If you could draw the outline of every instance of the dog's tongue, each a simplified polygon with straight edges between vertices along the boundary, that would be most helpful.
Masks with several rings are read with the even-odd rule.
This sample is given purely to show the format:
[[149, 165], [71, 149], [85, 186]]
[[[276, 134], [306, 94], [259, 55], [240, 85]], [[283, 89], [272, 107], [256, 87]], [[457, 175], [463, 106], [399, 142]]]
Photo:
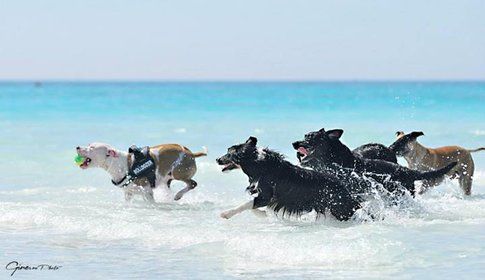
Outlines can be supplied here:
[[227, 171], [231, 168], [230, 165], [227, 165], [222, 168], [222, 172], [226, 172]]
[[233, 164], [232, 163], [225, 165], [222, 170], [222, 172], [225, 172], [236, 168], [237, 167]]
[[306, 156], [307, 154], [308, 156], [308, 151], [303, 147], [299, 147], [297, 151], [302, 154]]

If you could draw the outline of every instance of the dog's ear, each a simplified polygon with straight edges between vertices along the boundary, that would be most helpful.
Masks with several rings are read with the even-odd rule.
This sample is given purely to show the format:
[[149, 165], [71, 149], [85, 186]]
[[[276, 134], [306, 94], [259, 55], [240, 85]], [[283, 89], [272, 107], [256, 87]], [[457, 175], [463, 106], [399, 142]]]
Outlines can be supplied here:
[[397, 138], [400, 138], [406, 134], [402, 131], [397, 131], [395, 134]]
[[344, 131], [341, 129], [333, 129], [335, 130], [330, 130], [326, 132], [326, 134], [329, 138], [334, 140], [335, 139], [339, 139], [342, 135]]
[[129, 147], [128, 152], [129, 153], [133, 153], [137, 150], [137, 146], [135, 145], [133, 145]]
[[322, 133], [326, 132], [325, 131], [325, 130], [326, 129], [322, 128], [317, 132]]
[[409, 134], [411, 139], [415, 140], [417, 137], [425, 135], [424, 134], [424, 133], [420, 131], [416, 131], [412, 132]]
[[108, 149], [107, 154], [107, 156], [114, 157], [118, 157], [118, 153], [113, 149]]
[[251, 145], [256, 146], [257, 142], [257, 138], [253, 136], [250, 136], [246, 142], [246, 144], [250, 144]]

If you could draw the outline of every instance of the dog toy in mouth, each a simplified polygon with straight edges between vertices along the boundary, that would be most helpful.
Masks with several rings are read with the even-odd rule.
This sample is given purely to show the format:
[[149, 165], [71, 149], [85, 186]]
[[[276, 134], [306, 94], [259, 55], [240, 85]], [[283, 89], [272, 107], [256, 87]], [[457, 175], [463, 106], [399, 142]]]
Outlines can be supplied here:
[[85, 157], [81, 156], [82, 155], [77, 155], [74, 159], [75, 163], [79, 166], [83, 164], [85, 160]]

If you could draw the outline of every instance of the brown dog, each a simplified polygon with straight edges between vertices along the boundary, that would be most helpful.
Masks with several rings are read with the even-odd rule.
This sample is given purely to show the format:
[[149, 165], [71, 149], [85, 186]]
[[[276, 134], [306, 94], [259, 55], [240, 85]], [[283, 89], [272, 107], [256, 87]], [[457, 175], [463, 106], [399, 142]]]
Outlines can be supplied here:
[[[397, 156], [403, 156], [408, 163], [410, 168], [422, 171], [426, 171], [435, 170], [443, 167], [452, 162], [459, 162], [447, 175], [452, 178], [458, 178], [460, 186], [465, 195], [470, 195], [474, 171], [474, 162], [470, 153], [485, 150], [485, 148], [479, 148], [474, 150], [470, 150], [457, 146], [448, 146], [436, 148], [427, 148], [417, 142], [416, 138], [425, 134], [422, 132], [414, 132], [407, 134], [401, 131], [396, 132], [397, 140], [389, 148], [395, 152]], [[425, 191], [429, 188], [438, 185], [442, 180], [424, 181], [421, 193]]]
[[[195, 174], [197, 169], [196, 167], [195, 158], [205, 156], [207, 152], [201, 152], [193, 153], [187, 148], [178, 144], [164, 144], [151, 147], [150, 154], [156, 165], [155, 176], [156, 174], [155, 187], [162, 186], [170, 187], [171, 180], [178, 180], [183, 182], [187, 185], [175, 195], [174, 199], [179, 200], [183, 195], [197, 186], [197, 184], [192, 178]], [[120, 182], [115, 185], [120, 185], [126, 177], [133, 164], [133, 154], [118, 150], [107, 144], [99, 143], [93, 143], [85, 147], [77, 147], [76, 150], [78, 154], [84, 157], [84, 161], [80, 166], [83, 170], [92, 167], [97, 167], [105, 169], [111, 176], [113, 182]], [[139, 179], [124, 187], [125, 195], [126, 200], [130, 201], [134, 194], [142, 194], [146, 200], [153, 202], [153, 192], [149, 183], [144, 179]]]

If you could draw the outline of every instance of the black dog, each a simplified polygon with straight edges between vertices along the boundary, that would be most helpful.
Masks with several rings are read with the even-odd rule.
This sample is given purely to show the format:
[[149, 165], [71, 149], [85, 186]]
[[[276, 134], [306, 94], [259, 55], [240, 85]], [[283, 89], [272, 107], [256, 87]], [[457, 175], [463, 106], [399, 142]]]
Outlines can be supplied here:
[[253, 200], [246, 203], [237, 208], [222, 212], [221, 217], [228, 219], [244, 210], [255, 209], [266, 206], [276, 212], [283, 209], [283, 214], [298, 215], [314, 210], [319, 214], [325, 214], [326, 209], [339, 220], [347, 220], [351, 218], [357, 209], [361, 207], [357, 199], [353, 198], [341, 180], [334, 176], [327, 176], [326, 174], [296, 166], [285, 160], [282, 155], [268, 149], [258, 150], [256, 146], [258, 140], [254, 137], [250, 137], [245, 143], [230, 147], [225, 155], [217, 159], [217, 163], [224, 166], [223, 171], [239, 168], [249, 177], [249, 191], [258, 195]]
[[[358, 147], [352, 151], [353, 154], [360, 157], [370, 159], [375, 159], [382, 160], [398, 164], [397, 163], [397, 157], [396, 153], [391, 149], [383, 144], [375, 143], [369, 143]], [[297, 152], [297, 157], [299, 158], [303, 156], [301, 153]], [[306, 135], [309, 135], [316, 132], [311, 132]], [[324, 131], [324, 129], [321, 130]]]
[[374, 143], [370, 143], [361, 146], [353, 150], [352, 153], [358, 156], [369, 159], [375, 159], [382, 160], [390, 162], [398, 164], [397, 163], [397, 157], [395, 152], [388, 147], [382, 144]]
[[454, 162], [441, 169], [428, 172], [422, 172], [404, 167], [387, 161], [368, 159], [356, 156], [339, 139], [343, 133], [343, 130], [337, 129], [328, 131], [322, 130], [315, 132], [311, 132], [305, 135], [305, 140], [294, 142], [293, 146], [297, 151], [297, 157], [302, 165], [318, 170], [324, 170], [329, 168], [338, 169], [343, 168], [349, 168], [360, 174], [368, 175], [383, 185], [387, 190], [392, 191], [396, 190], [396, 183], [398, 183], [408, 190], [413, 196], [415, 192], [414, 181], [434, 179], [441, 177], [452, 169], [457, 164]]

